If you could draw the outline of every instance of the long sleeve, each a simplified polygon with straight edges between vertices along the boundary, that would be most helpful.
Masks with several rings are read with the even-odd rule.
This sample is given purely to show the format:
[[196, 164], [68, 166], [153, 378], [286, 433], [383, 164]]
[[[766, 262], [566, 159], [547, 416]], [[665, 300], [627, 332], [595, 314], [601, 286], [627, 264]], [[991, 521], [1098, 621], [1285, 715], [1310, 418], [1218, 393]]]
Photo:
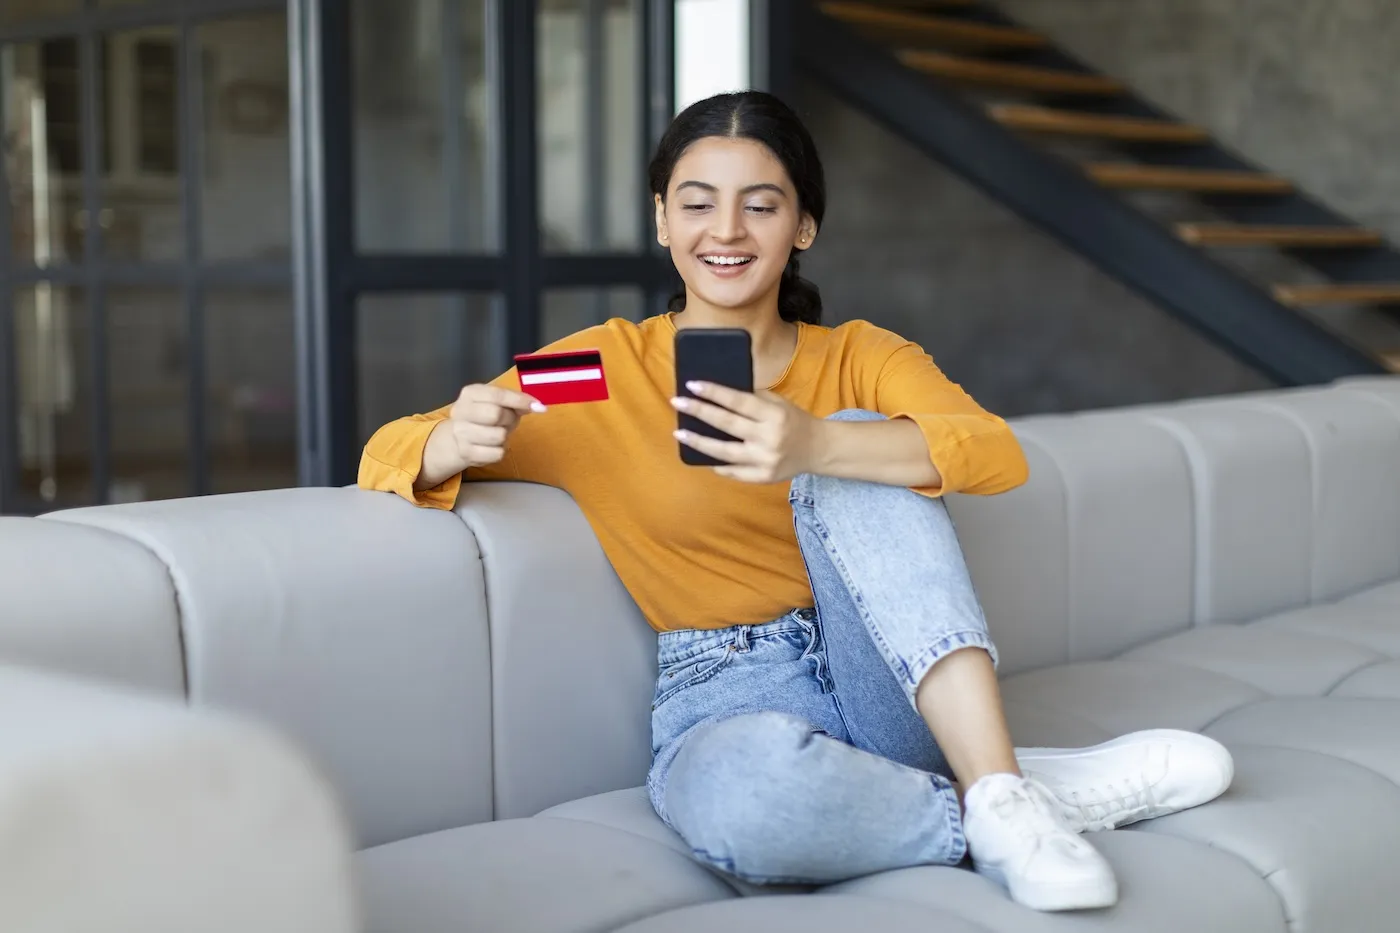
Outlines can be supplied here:
[[[433, 428], [450, 415], [451, 403], [433, 411], [397, 419], [378, 429], [363, 449], [356, 483], [363, 489], [393, 492], [416, 505], [430, 508], [453, 509], [464, 478], [460, 473], [429, 490], [415, 491], [413, 487], [421, 470], [424, 451]], [[561, 486], [561, 475], [569, 450], [566, 431], [559, 430], [560, 424], [571, 423], [574, 417], [564, 410], [549, 414], [554, 430], [544, 428], [539, 419], [546, 416], [527, 416], [511, 435], [504, 458], [496, 464], [469, 468], [465, 477], [466, 481], [519, 480]], [[609, 341], [607, 328], [593, 327], [553, 342], [541, 352], [555, 352], [585, 347], [595, 347]], [[521, 389], [516, 369], [512, 367], [492, 380], [491, 384], [516, 391]]]
[[455, 504], [462, 480], [460, 473], [429, 490], [415, 491], [414, 486], [422, 466], [423, 455], [429, 436], [436, 425], [447, 418], [451, 405], [430, 412], [404, 417], [388, 423], [375, 432], [363, 450], [358, 471], [357, 484], [362, 489], [393, 492], [418, 506], [450, 510]]
[[931, 496], [954, 492], [990, 496], [1022, 485], [1029, 475], [1025, 456], [1014, 434], [1003, 419], [986, 411], [955, 383], [951, 382], [918, 345], [903, 341], [881, 365], [876, 376], [875, 409], [890, 418], [908, 418], [918, 425], [927, 443], [932, 461], [944, 480], [940, 488], [915, 490]]

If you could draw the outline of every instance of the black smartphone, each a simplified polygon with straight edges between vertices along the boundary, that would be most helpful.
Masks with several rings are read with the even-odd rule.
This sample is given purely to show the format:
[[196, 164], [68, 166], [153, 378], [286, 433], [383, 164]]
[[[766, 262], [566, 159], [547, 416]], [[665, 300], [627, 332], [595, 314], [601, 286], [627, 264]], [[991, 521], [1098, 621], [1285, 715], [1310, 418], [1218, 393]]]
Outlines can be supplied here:
[[[685, 387], [688, 381], [704, 381], [748, 392], [753, 392], [753, 365], [750, 333], [742, 328], [686, 328], [677, 331], [674, 346], [677, 396], [691, 398], [696, 397]], [[678, 416], [678, 427], [689, 432], [722, 440], [736, 440], [732, 436], [691, 415], [681, 412]], [[680, 458], [687, 465], [714, 466], [724, 463], [683, 444], [679, 444]]]

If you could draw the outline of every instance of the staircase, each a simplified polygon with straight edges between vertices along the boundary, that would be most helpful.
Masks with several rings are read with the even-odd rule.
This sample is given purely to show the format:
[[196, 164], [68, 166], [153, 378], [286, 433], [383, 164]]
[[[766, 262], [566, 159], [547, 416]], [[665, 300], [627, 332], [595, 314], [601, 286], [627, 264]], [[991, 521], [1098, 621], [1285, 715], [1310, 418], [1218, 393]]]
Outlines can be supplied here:
[[[1361, 373], [1400, 372], [1400, 253], [1376, 230], [1366, 229], [1300, 192], [1291, 181], [1247, 162], [1214, 142], [1209, 133], [1158, 109], [1118, 81], [1075, 60], [1045, 36], [1013, 22], [990, 4], [971, 0], [856, 2], [849, 0], [790, 0], [793, 52], [797, 66], [1104, 270], [1284, 384], [1308, 384]], [[1278, 253], [1268, 267], [1294, 269], [1287, 281], [1265, 280], [1228, 254], [1246, 250]], [[1173, 202], [1165, 220], [1155, 215], [1143, 192]]]

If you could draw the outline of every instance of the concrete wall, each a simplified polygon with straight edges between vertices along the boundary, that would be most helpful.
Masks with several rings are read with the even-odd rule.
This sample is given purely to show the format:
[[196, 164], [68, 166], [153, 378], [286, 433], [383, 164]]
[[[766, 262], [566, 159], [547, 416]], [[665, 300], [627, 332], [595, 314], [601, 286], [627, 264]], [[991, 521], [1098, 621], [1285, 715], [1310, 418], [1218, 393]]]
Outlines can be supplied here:
[[[826, 227], [804, 271], [822, 287], [830, 318], [868, 317], [923, 344], [949, 373], [993, 409], [1008, 415], [1158, 401], [1267, 387], [1268, 381], [1156, 307], [1133, 294], [819, 87], [807, 85], [798, 101], [823, 151], [831, 197]], [[1392, 107], [1394, 51], [1400, 47], [1400, 6], [1387, 0], [1035, 0], [1004, 0], [1003, 8], [1172, 111], [1206, 126], [1245, 157], [1288, 175], [1326, 202], [1400, 237], [1400, 114]], [[1243, 255], [1230, 262], [1274, 281], [1304, 278], [1299, 271], [1264, 257]], [[1186, 216], [1179, 206], [1165, 206], [1165, 213]]]

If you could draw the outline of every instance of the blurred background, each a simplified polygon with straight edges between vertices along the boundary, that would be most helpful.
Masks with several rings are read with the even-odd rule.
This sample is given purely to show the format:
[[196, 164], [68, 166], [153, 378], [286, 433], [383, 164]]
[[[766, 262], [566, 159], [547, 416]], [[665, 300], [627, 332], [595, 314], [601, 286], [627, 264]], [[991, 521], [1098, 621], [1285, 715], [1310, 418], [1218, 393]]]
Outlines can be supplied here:
[[[612, 316], [639, 319], [662, 309], [674, 277], [653, 243], [644, 171], [650, 148], [675, 111], [716, 91], [756, 86], [780, 92], [810, 124], [826, 162], [831, 209], [803, 273], [822, 287], [829, 323], [865, 317], [919, 342], [985, 405], [1005, 416], [1160, 401], [1389, 370], [1400, 342], [1393, 319], [1400, 278], [1388, 240], [1400, 231], [1400, 119], [1393, 108], [1400, 8], [1387, 0], [1004, 0], [997, 2], [812, 3], [790, 0], [5, 0], [0, 5], [0, 512], [31, 514], [67, 506], [351, 481], [360, 445], [381, 422], [448, 402], [463, 383], [491, 378], [517, 353]], [[1047, 71], [1113, 83], [1072, 89]], [[1198, 175], [1162, 174], [1179, 163]]]

